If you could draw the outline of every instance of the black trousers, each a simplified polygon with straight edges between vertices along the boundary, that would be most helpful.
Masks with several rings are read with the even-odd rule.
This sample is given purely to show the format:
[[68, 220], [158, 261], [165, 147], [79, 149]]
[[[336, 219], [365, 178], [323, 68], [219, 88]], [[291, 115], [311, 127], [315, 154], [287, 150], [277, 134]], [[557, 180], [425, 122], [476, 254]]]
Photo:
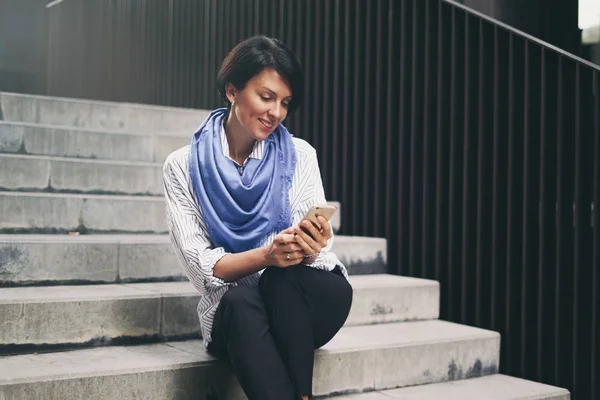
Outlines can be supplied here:
[[233, 287], [223, 296], [217, 309], [212, 328], [212, 340], [207, 349], [218, 358], [229, 362], [249, 400], [297, 400], [302, 395], [312, 396], [312, 380], [314, 357], [314, 350], [329, 342], [343, 325], [348, 315], [352, 301], [352, 288], [338, 268], [331, 272], [299, 265], [286, 268], [269, 267], [262, 274], [258, 287], [242, 286]]

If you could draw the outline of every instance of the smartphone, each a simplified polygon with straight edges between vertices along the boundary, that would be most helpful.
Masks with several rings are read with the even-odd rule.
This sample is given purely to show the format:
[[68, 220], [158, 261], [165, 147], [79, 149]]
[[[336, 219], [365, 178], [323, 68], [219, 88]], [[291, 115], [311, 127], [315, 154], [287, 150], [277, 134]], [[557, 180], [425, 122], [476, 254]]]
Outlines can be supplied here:
[[335, 205], [327, 204], [322, 204], [320, 205], [315, 205], [310, 208], [304, 217], [304, 218], [309, 220], [318, 226], [319, 224], [316, 217], [317, 215], [321, 215], [329, 221], [338, 209]]

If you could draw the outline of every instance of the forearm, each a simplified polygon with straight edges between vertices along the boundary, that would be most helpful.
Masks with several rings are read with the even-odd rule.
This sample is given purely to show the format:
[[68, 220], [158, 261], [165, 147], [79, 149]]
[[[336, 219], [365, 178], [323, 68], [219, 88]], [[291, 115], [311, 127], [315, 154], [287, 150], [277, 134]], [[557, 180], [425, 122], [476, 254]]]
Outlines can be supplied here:
[[266, 259], [267, 247], [260, 247], [255, 249], [239, 253], [229, 254], [222, 257], [215, 265], [213, 271], [213, 276], [229, 282], [248, 276], [265, 268], [266, 264]]

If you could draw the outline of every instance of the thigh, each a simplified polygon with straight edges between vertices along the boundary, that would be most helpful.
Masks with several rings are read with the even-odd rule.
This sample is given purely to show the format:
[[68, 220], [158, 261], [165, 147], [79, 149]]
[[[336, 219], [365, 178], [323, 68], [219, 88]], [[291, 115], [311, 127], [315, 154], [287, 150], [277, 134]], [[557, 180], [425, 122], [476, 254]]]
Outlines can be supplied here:
[[216, 311], [211, 333], [212, 339], [207, 350], [216, 356], [229, 362], [249, 400], [294, 400], [294, 389], [270, 332], [268, 317], [258, 288], [249, 286], [237, 286], [229, 289], [222, 298]]
[[221, 359], [229, 361], [230, 356], [228, 347], [231, 343], [231, 339], [235, 339], [239, 334], [241, 339], [244, 330], [262, 330], [267, 322], [264, 304], [257, 288], [251, 286], [242, 285], [229, 288], [222, 297], [217, 307], [214, 317], [211, 332], [211, 341], [208, 346], [207, 350], [214, 355]]

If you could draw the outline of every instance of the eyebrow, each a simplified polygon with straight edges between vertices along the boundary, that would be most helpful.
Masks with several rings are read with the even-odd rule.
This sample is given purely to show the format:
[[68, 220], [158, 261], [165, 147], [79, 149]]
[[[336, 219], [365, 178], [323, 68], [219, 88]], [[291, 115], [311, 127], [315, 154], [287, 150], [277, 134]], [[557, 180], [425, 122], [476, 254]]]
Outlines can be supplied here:
[[[263, 86], [262, 89], [266, 90], [272, 94], [276, 96], [277, 96], [277, 93], [272, 90], [268, 88]], [[292, 97], [292, 95], [288, 96], [287, 95], [286, 99]]]

